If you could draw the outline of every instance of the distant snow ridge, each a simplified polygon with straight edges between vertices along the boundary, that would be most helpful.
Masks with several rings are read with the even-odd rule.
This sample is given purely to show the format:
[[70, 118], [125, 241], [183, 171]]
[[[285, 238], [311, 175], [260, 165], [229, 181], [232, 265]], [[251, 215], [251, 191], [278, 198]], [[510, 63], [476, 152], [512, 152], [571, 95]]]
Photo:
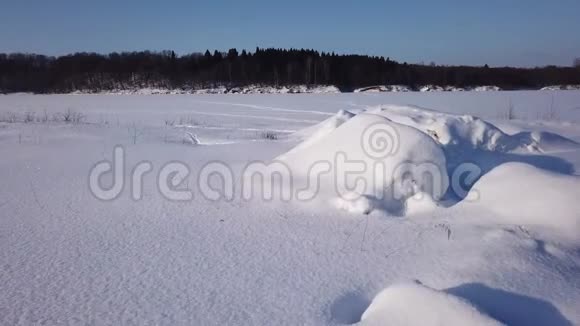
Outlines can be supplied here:
[[378, 85], [376, 86], [372, 86], [360, 88], [354, 90], [355, 93], [369, 93], [390, 92], [408, 92], [413, 91], [410, 87], [403, 85]]
[[449, 86], [426, 85], [419, 88], [419, 92], [445, 92], [468, 91], [475, 91], [479, 92], [488, 91], [501, 91], [501, 87], [491, 85], [471, 87], [465, 88], [453, 86], [447, 85]]
[[395, 325], [399, 326], [412, 325], [438, 325], [442, 326], [453, 325], [504, 325], [480, 311], [470, 303], [462, 298], [415, 283], [404, 283], [390, 286], [377, 295], [362, 316], [361, 321], [358, 325]]
[[[251, 86], [235, 87], [229, 88], [221, 87], [218, 94], [289, 94], [312, 93], [320, 94], [321, 93], [340, 93], [340, 91], [337, 87], [330, 85], [318, 85], [314, 86], [300, 85], [283, 86], [279, 87], [273, 86], [269, 86], [249, 85]], [[195, 94], [208, 94], [212, 92], [212, 89], [205, 90], [203, 89], [194, 91]]]
[[540, 89], [543, 91], [564, 90], [580, 90], [580, 85], [551, 85], [553, 86], [547, 86]]
[[[313, 94], [342, 93], [338, 87], [331, 85], [300, 85], [278, 86], [270, 86], [254, 85], [230, 87], [222, 85], [217, 87], [205, 88], [186, 87], [178, 88], [154, 87], [138, 87], [123, 89], [101, 90], [78, 90], [70, 93], [74, 95], [89, 94], [135, 95], [165, 95], [192, 94], [295, 94], [309, 93]], [[480, 86], [469, 88], [464, 88], [453, 86], [447, 86], [427, 85], [414, 89], [408, 86], [402, 85], [375, 85], [356, 89], [352, 92], [359, 93], [402, 92], [411, 92], [415, 91], [426, 92], [443, 92], [468, 91], [497, 91], [501, 90], [498, 86]], [[577, 89], [575, 85], [569, 86], [553, 86], [544, 90], [557, 89]]]
[[283, 86], [279, 87], [271, 86], [249, 85], [250, 86], [234, 87], [218, 86], [211, 88], [205, 88], [201, 89], [193, 88], [178, 88], [174, 89], [166, 88], [141, 88], [119, 89], [95, 92], [91, 90], [76, 91], [71, 94], [89, 94], [93, 93], [121, 95], [156, 95], [169, 94], [173, 95], [178, 94], [288, 94], [311, 93], [321, 94], [324, 93], [341, 93], [337, 87], [330, 85], [319, 85], [313, 86], [301, 85]]
[[501, 88], [497, 86], [480, 86], [464, 88], [462, 87], [447, 85], [448, 86], [430, 85], [424, 85], [414, 89], [410, 87], [403, 85], [378, 85], [376, 86], [372, 86], [360, 88], [354, 90], [355, 93], [368, 93], [391, 92], [411, 92], [415, 91], [424, 92], [450, 92], [473, 91], [501, 91]]
[[420, 93], [421, 92], [429, 92], [438, 91], [442, 91], [446, 90], [442, 87], [437, 85], [426, 85], [419, 88]]
[[470, 90], [475, 91], [500, 91], [502, 90], [500, 87], [492, 85], [488, 85], [486, 86], [479, 86], [471, 88]]

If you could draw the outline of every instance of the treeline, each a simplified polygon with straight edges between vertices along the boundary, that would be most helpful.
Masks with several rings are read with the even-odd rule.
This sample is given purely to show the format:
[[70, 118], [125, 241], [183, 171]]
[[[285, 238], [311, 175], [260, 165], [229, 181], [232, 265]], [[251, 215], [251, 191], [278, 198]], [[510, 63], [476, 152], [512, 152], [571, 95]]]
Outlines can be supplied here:
[[240, 86], [255, 84], [278, 86], [302, 84], [311, 85], [334, 85], [345, 91], [364, 86], [400, 84], [414, 88], [421, 85], [430, 85], [468, 87], [482, 85], [497, 85], [504, 89], [530, 89], [559, 84], [580, 84], [580, 67], [509, 68], [491, 68], [487, 66], [447, 66], [410, 64], [397, 62], [389, 58], [360, 55], [343, 55], [300, 49], [263, 49], [257, 48], [254, 53], [232, 49], [226, 52], [210, 51], [179, 56], [172, 51], [152, 52], [147, 51], [115, 53], [105, 55], [93, 53], [77, 53], [70, 55], [55, 57], [33, 54], [0, 54], [0, 92], [33, 92], [40, 93], [114, 90], [150, 87], [171, 88], [205, 88], [223, 85], [230, 86]]

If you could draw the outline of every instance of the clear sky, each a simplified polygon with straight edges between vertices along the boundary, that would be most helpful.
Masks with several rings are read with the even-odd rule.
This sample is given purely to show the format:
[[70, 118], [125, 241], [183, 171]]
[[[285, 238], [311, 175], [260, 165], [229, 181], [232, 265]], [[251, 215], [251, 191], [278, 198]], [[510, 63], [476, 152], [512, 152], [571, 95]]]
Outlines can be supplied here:
[[81, 51], [106, 53], [114, 51], [171, 49], [181, 54], [209, 49], [226, 50], [233, 47], [252, 50], [256, 47], [312, 48], [323, 51], [378, 55], [392, 58], [399, 61], [447, 64], [501, 65], [532, 66], [553, 64], [571, 66], [574, 57], [580, 57], [580, 0], [489, 0], [361, 1], [341, 0], [244, 1], [230, 0], [197, 1], [71, 0], [0, 0], [0, 52], [31, 52], [55, 55]]

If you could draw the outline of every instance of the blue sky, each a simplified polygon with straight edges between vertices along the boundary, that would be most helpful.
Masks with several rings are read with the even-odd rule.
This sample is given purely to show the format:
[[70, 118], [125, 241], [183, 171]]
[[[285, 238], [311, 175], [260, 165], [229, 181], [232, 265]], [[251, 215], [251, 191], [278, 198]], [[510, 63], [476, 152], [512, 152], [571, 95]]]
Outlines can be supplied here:
[[580, 57], [580, 0], [508, 0], [354, 1], [297, 0], [291, 1], [195, 1], [73, 0], [0, 0], [0, 52], [33, 52], [54, 55], [80, 51], [107, 52], [129, 50], [155, 50], [172, 49], [179, 53], [197, 52], [212, 49], [226, 50], [232, 47], [252, 50], [256, 47], [314, 48], [319, 50], [387, 56], [399, 61], [448, 64], [503, 65], [529, 66], [553, 64], [570, 66], [574, 57]]

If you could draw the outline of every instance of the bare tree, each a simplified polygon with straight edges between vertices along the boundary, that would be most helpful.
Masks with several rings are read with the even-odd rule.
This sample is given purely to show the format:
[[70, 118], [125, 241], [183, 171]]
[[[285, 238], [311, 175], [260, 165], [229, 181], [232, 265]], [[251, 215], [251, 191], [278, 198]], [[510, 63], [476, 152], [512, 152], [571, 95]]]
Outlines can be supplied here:
[[574, 60], [573, 66], [576, 67], [580, 67], [580, 57], [576, 58]]

